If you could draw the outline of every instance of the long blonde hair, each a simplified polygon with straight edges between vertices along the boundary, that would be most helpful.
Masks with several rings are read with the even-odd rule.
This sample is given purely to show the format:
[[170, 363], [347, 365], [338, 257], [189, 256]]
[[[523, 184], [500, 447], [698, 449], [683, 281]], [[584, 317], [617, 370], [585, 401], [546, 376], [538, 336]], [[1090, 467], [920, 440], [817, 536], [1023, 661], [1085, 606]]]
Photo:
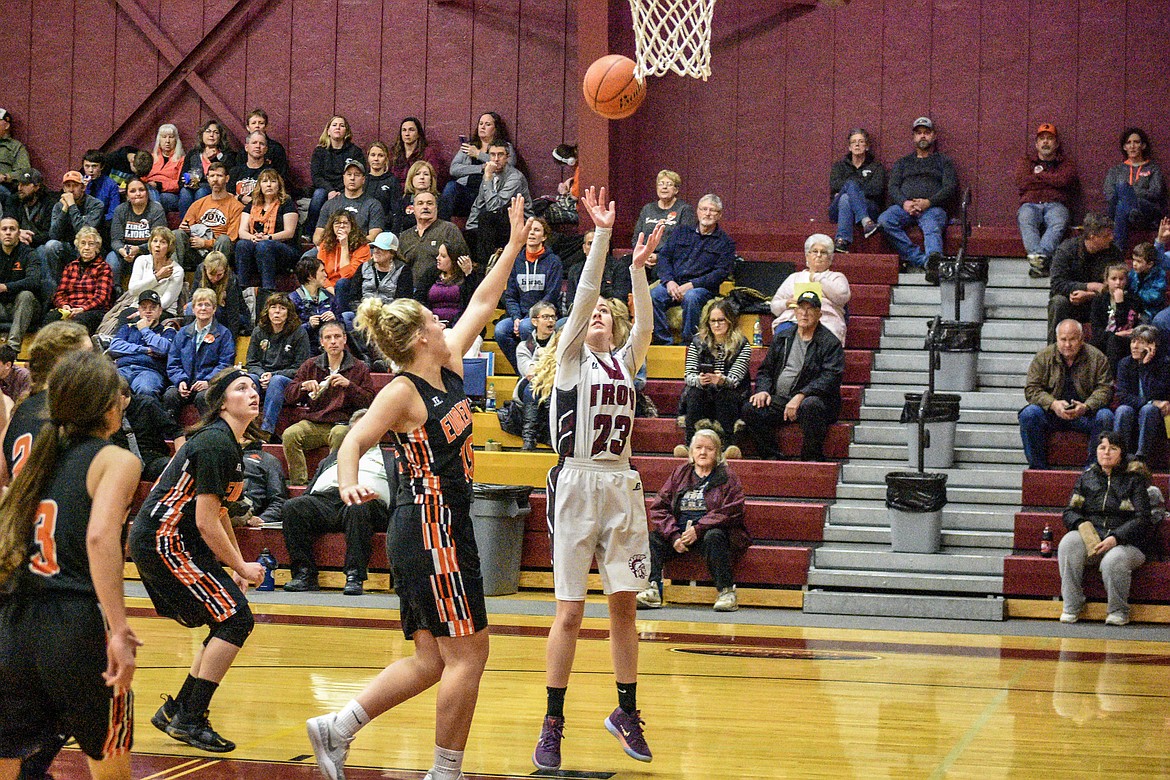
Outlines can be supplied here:
[[[530, 385], [534, 396], [542, 402], [550, 396], [554, 384], [557, 365], [557, 346], [562, 331], [557, 331], [553, 335], [536, 360], [533, 376]], [[623, 346], [630, 335], [631, 325], [629, 310], [626, 304], [615, 298], [604, 298], [610, 309], [612, 322], [613, 350]]]
[[727, 320], [728, 331], [725, 349], [730, 355], [736, 355], [747, 339], [738, 328], [739, 313], [726, 297], [712, 298], [702, 309], [698, 334], [703, 345], [709, 352], [714, 353], [719, 346], [710, 330], [709, 320], [711, 312], [716, 309], [720, 311]]

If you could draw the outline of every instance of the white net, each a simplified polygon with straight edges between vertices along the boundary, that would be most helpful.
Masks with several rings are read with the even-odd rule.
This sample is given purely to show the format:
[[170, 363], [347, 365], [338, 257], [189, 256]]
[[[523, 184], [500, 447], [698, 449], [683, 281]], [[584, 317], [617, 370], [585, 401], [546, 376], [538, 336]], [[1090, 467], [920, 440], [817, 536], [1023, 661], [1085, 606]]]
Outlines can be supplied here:
[[710, 75], [710, 54], [711, 26], [715, 0], [630, 0], [636, 46], [636, 61], [635, 76], [640, 80], [649, 75], [662, 76], [670, 69], [681, 75], [706, 80]]

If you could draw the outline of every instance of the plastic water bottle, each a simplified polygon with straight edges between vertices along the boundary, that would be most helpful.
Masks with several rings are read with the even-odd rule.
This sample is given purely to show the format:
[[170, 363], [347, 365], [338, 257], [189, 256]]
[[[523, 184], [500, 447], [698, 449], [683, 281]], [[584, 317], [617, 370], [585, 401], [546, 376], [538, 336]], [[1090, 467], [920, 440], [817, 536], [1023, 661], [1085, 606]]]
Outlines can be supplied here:
[[762, 346], [763, 344], [761, 323], [758, 318], [754, 324], [753, 335], [753, 345], [758, 346]]
[[1053, 551], [1053, 532], [1050, 525], [1046, 524], [1042, 532], [1040, 547], [1040, 552], [1043, 557], [1048, 558], [1052, 557]]
[[269, 548], [265, 547], [262, 552], [257, 561], [265, 570], [264, 578], [260, 585], [255, 588], [259, 591], [274, 591], [275, 585], [273, 573], [277, 567], [277, 563], [275, 559], [271, 554]]
[[496, 402], [496, 394], [494, 386], [494, 383], [489, 383], [487, 387], [485, 401], [485, 411], [495, 411], [497, 407]]

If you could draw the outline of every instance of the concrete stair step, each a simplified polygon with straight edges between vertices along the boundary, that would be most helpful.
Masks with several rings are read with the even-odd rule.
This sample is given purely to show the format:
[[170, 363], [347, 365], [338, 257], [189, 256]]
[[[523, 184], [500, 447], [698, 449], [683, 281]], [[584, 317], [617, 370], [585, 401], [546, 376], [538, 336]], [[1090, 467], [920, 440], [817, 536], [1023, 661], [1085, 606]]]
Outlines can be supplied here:
[[[960, 410], [960, 420], [956, 425], [955, 441], [956, 449], [966, 447], [1007, 448], [1021, 446], [1018, 427], [994, 425], [974, 425], [963, 422]], [[893, 425], [864, 422], [854, 427], [853, 444], [877, 444], [906, 446], [908, 442], [908, 435], [918, 427], [913, 423]]]
[[[1024, 406], [1023, 394], [1004, 390], [978, 390], [969, 392], [960, 393], [960, 420], [965, 421], [965, 413], [975, 410], [995, 410], [1010, 411], [1014, 414]], [[894, 407], [900, 410], [904, 404], [906, 392], [920, 393], [926, 388], [924, 383], [922, 386], [905, 389], [898, 387], [880, 386], [872, 385], [863, 392], [863, 407]]]
[[[1013, 550], [1014, 534], [1010, 531], [989, 531], [949, 530], [944, 527], [942, 534], [942, 543], [945, 548], [955, 547], [996, 549], [1007, 555]], [[829, 525], [824, 530], [824, 542], [838, 544], [843, 543], [881, 545], [891, 545], [891, 536], [889, 528], [867, 526]]]
[[[1021, 504], [1023, 490], [1017, 489], [978, 487], [961, 487], [948, 484], [947, 491], [948, 502], [969, 503], [975, 504], [1017, 506]], [[883, 474], [881, 483], [860, 483], [850, 482], [838, 484], [836, 494], [837, 500], [866, 500], [884, 503], [886, 496], [886, 488]], [[890, 470], [908, 470], [903, 468]]]
[[993, 576], [885, 571], [873, 571], [850, 569], [825, 570], [810, 565], [808, 576], [809, 587], [855, 588], [870, 591], [921, 591], [929, 594], [944, 593], [968, 593], [997, 594], [1002, 593], [1002, 576]]
[[[1012, 426], [1018, 427], [1017, 412], [1009, 410], [973, 410], [961, 409], [960, 416], [961, 423]], [[901, 407], [887, 407], [863, 406], [860, 411], [859, 419], [865, 423], [878, 422], [889, 422], [898, 423], [901, 417]], [[1023, 403], [1021, 394], [1020, 407]]]
[[894, 552], [884, 545], [826, 543], [814, 551], [813, 557], [814, 565], [821, 570], [845, 569], [853, 570], [951, 574], [977, 576], [998, 576], [1002, 574], [1002, 559], [1011, 549], [1005, 549], [997, 553], [979, 548], [956, 548], [933, 554]]
[[[871, 371], [870, 382], [875, 385], [897, 386], [904, 386], [903, 392], [920, 392], [927, 382], [927, 372], [924, 364], [920, 370], [903, 368]], [[982, 389], [996, 389], [1017, 388], [1022, 391], [1026, 377], [1026, 365], [1023, 371], [1004, 374], [987, 371], [980, 368], [978, 374], [978, 387]], [[875, 357], [880, 360], [882, 356], [879, 352]], [[925, 359], [921, 357], [920, 362], [925, 363]], [[1021, 407], [1023, 406], [1021, 393]]]
[[[984, 322], [981, 332], [981, 339], [985, 343], [991, 340], [1009, 340], [1013, 341], [1046, 340], [1046, 321], [1016, 322], [1003, 322], [990, 320]], [[910, 318], [901, 317], [888, 319], [884, 323], [883, 336], [911, 336], [921, 339], [925, 337], [930, 318]]]
[[[1019, 510], [1019, 506], [991, 506], [983, 504], [968, 504], [957, 502], [950, 502], [943, 508], [942, 527], [954, 531], [973, 531], [999, 533], [1011, 533], [1014, 529], [1015, 515]], [[889, 523], [883, 495], [881, 501], [840, 500], [829, 507], [826, 528], [838, 526], [884, 528], [888, 533]]]
[[958, 620], [1003, 621], [1007, 616], [1005, 600], [1001, 597], [971, 596], [929, 596], [902, 594], [844, 592], [811, 589], [804, 594], [803, 611], [810, 614], [826, 614], [918, 618], [934, 620]]
[[[987, 321], [1023, 320], [1030, 321], [1036, 321], [1037, 306], [1043, 307], [1043, 302], [1027, 306], [991, 305], [985, 300], [984, 310]], [[932, 318], [937, 315], [941, 317], [940, 302], [936, 300], [930, 303], [899, 303], [891, 305], [889, 314], [890, 318]]]
[[[1004, 338], [983, 339], [981, 343], [981, 355], [998, 354], [1016, 355], [1027, 352], [1029, 358], [1046, 345], [1045, 338], [1012, 340]], [[883, 352], [897, 350], [901, 350], [925, 355], [924, 336], [897, 336], [883, 335], [878, 344], [879, 350]]]
[[[963, 466], [988, 465], [1015, 465], [1024, 466], [1026, 462], [1022, 449], [998, 448], [963, 447], [955, 446], [955, 462]], [[860, 444], [852, 443], [849, 449], [850, 462], [859, 462], [867, 460], [882, 460], [887, 461], [892, 457], [905, 459], [904, 463], [909, 463], [909, 452], [907, 444], [898, 445], [892, 444]]]
[[[1043, 312], [1045, 317], [1049, 286], [1046, 280], [1044, 284], [1035, 286], [1014, 284], [990, 286], [985, 290], [984, 302], [986, 308], [1005, 307], [1013, 307], [1030, 308], [1034, 311]], [[906, 304], [928, 304], [938, 307], [941, 301], [941, 296], [938, 288], [921, 284], [908, 286], [900, 285], [893, 289], [891, 305]]]
[[[892, 349], [888, 350], [884, 348], [875, 354], [873, 368], [875, 373], [879, 371], [921, 371], [925, 376], [928, 366], [928, 353], [920, 348], [912, 350]], [[985, 374], [1019, 374], [1022, 383], [1035, 353], [1024, 354], [1014, 353], [982, 352], [978, 355], [977, 368], [980, 378]], [[871, 376], [871, 383], [877, 384], [879, 382]]]
[[[1009, 466], [1003, 467], [991, 467], [978, 465], [938, 470], [930, 469], [931, 473], [946, 473], [948, 493], [951, 488], [980, 487], [994, 489], [1021, 489], [1023, 470]], [[842, 464], [840, 474], [841, 482], [845, 484], [880, 484], [884, 488], [886, 474], [891, 471], [907, 471], [905, 462], [888, 460], [884, 462], [866, 461], [852, 461]]]

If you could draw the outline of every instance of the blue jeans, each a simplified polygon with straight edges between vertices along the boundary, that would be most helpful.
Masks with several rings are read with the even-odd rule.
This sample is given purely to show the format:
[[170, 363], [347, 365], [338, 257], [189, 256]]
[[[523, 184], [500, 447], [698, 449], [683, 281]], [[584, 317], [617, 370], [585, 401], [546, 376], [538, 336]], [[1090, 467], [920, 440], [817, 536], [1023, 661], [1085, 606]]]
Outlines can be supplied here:
[[[947, 222], [947, 213], [942, 207], [932, 206], [918, 216], [912, 216], [899, 205], [891, 205], [878, 218], [879, 224], [890, 240], [902, 260], [918, 267], [924, 267], [928, 256], [934, 253], [943, 251], [943, 235]], [[907, 228], [916, 224], [922, 229], [925, 248], [921, 249], [910, 240], [906, 232]]]
[[1123, 254], [1128, 252], [1128, 232], [1131, 227], [1142, 229], [1153, 227], [1161, 216], [1161, 212], [1157, 204], [1140, 198], [1129, 183], [1118, 184], [1114, 197], [1108, 202], [1108, 214], [1114, 221], [1114, 242], [1121, 250]]
[[302, 233], [311, 239], [317, 226], [321, 211], [325, 203], [329, 200], [328, 195], [329, 191], [323, 188], [319, 188], [314, 190], [309, 204], [306, 221]]
[[153, 396], [157, 399], [161, 399], [163, 390], [167, 383], [163, 376], [156, 370], [142, 366], [131, 365], [119, 367], [118, 372], [127, 380], [132, 394], [137, 395], [144, 394]]
[[667, 319], [667, 309], [680, 304], [683, 308], [683, 320], [681, 336], [681, 344], [688, 344], [697, 330], [703, 306], [713, 297], [713, 292], [704, 288], [696, 287], [684, 294], [681, 302], [673, 300], [663, 283], [651, 290], [654, 319], [654, 343], [673, 344], [673, 338]]
[[235, 244], [235, 255], [241, 288], [254, 286], [257, 269], [260, 277], [259, 286], [263, 289], [271, 291], [276, 290], [276, 276], [279, 271], [288, 270], [298, 261], [298, 251], [284, 242], [269, 240], [258, 242], [242, 239]]
[[468, 185], [462, 185], [453, 179], [446, 184], [439, 200], [439, 219], [450, 220], [452, 215], [457, 215], [465, 218], [469, 216], [471, 208], [477, 196], [482, 179], [481, 175], [473, 175], [468, 177]]
[[[278, 419], [284, 404], [285, 392], [287, 388], [292, 382], [291, 378], [277, 374], [273, 374], [266, 389], [261, 390], [263, 397], [262, 421], [261, 428], [269, 433], [274, 432], [277, 425]], [[259, 374], [250, 374], [258, 391], [261, 387]]]
[[856, 180], [851, 179], [846, 181], [842, 188], [833, 198], [829, 207], [829, 219], [838, 225], [836, 238], [849, 242], [853, 242], [854, 224], [860, 224], [865, 218], [876, 219], [879, 213], [877, 204], [867, 199]]
[[494, 337], [514, 370], [516, 363], [516, 352], [519, 343], [526, 340], [532, 333], [534, 328], [530, 318], [526, 317], [520, 320], [519, 331], [519, 336], [513, 335], [514, 319], [510, 317], [504, 317], [495, 325]]
[[47, 272], [51, 274], [54, 285], [59, 284], [64, 267], [78, 257], [78, 253], [73, 243], [68, 243], [56, 240], [50, 240], [41, 247], [42, 256]]
[[115, 288], [121, 289], [121, 283], [125, 269], [125, 261], [122, 255], [115, 251], [109, 251], [105, 258], [106, 263], [110, 266], [113, 276]]
[[1112, 429], [1114, 421], [1113, 412], [1105, 407], [1094, 414], [1088, 413], [1074, 420], [1064, 420], [1034, 404], [1029, 404], [1020, 411], [1018, 415], [1024, 452], [1030, 468], [1041, 470], [1048, 470], [1047, 447], [1049, 435], [1055, 431], [1070, 430], [1087, 434], [1090, 440], [1086, 463], [1092, 463], [1095, 456], [1092, 440], [1102, 431]]
[[188, 187], [180, 187], [178, 195], [178, 211], [181, 216], [185, 216], [191, 205], [197, 200], [211, 194], [210, 187], [204, 183], [194, 190]]
[[1063, 238], [1070, 220], [1069, 210], [1064, 204], [1057, 202], [1025, 203], [1018, 208], [1017, 220], [1023, 244], [1028, 255], [1040, 255], [1050, 260]]
[[1148, 456], [1155, 442], [1166, 438], [1166, 430], [1161, 412], [1152, 402], [1148, 402], [1136, 410], [1130, 405], [1121, 405], [1116, 409], [1113, 429], [1121, 433], [1125, 438], [1128, 451], [1144, 458]]

